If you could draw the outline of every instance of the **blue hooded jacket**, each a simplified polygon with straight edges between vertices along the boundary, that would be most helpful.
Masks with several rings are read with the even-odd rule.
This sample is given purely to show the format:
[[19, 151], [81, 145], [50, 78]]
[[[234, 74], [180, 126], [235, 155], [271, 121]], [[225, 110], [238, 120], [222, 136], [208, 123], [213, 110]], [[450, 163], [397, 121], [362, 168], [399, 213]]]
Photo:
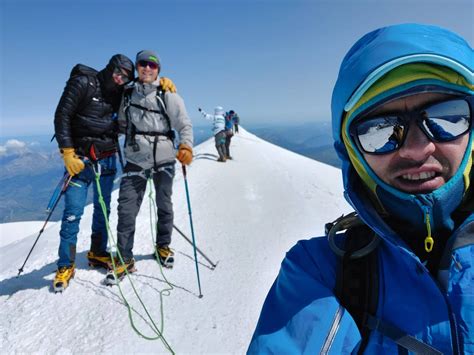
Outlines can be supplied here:
[[[414, 24], [402, 24], [379, 29], [366, 35], [355, 44], [344, 58], [334, 90], [332, 102], [333, 132], [336, 150], [343, 163], [342, 168], [345, 196], [365, 223], [380, 236], [381, 242], [377, 248], [378, 258], [379, 292], [376, 317], [444, 354], [474, 354], [474, 273], [473, 269], [474, 241], [474, 219], [472, 195], [469, 191], [469, 183], [473, 184], [472, 163], [472, 126], [467, 150], [458, 171], [446, 184], [429, 194], [413, 195], [399, 191], [387, 185], [372, 172], [359, 153], [356, 157], [376, 187], [374, 191], [382, 205], [391, 214], [420, 229], [427, 225], [424, 216], [431, 216], [434, 233], [441, 228], [449, 234], [436, 278], [432, 275], [404, 241], [403, 237], [389, 227], [380, 214], [349, 157], [347, 146], [343, 141], [343, 119], [375, 82], [394, 69], [410, 63], [426, 63], [449, 69], [466, 79], [467, 85], [456, 85], [429, 81], [415, 82], [402, 88], [396, 88], [371, 100], [361, 110], [375, 104], [384, 96], [421, 85], [440, 85], [467, 95], [473, 95], [473, 74], [474, 56], [472, 48], [460, 36], [439, 27]], [[342, 307], [335, 294], [336, 275], [340, 261], [331, 249], [325, 237], [299, 241], [287, 254], [282, 263], [279, 274], [268, 294], [248, 350], [248, 354], [357, 354], [361, 340], [361, 334], [352, 316]], [[399, 346], [381, 329], [371, 331], [364, 354], [397, 354]], [[462, 206], [465, 210], [462, 223], [455, 223], [450, 216]]]

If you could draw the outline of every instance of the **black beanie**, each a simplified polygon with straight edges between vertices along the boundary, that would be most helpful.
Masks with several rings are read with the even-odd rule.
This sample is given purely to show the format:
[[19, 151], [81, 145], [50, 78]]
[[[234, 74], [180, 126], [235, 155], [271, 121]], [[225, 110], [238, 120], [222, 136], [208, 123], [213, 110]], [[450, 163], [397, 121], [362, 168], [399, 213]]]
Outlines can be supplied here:
[[135, 70], [133, 62], [126, 56], [121, 54], [117, 54], [113, 56], [112, 56], [106, 68], [109, 72], [113, 73], [116, 69], [123, 69], [128, 72], [128, 76], [130, 80], [134, 80], [135, 76], [134, 70]]

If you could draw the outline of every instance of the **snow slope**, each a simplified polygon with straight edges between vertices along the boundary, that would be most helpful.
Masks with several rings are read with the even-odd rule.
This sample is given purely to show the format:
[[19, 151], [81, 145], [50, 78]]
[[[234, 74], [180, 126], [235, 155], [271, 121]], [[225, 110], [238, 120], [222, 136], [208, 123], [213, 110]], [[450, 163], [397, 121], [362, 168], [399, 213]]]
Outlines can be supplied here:
[[[0, 224], [0, 248], [4, 247], [11, 243], [20, 241], [22, 239], [34, 234], [37, 236], [44, 224], [44, 221], [29, 221], [27, 222], [16, 222], [6, 223]], [[46, 225], [46, 229], [51, 227], [58, 222], [50, 222]], [[46, 213], [45, 216], [46, 219]]]
[[[235, 160], [217, 163], [213, 138], [195, 148], [195, 160], [188, 169], [188, 180], [197, 245], [217, 266], [213, 271], [205, 260], [198, 256], [203, 299], [198, 297], [199, 293], [192, 247], [178, 233], [174, 232], [172, 246], [176, 253], [175, 268], [162, 271], [174, 288], [169, 292], [162, 292], [168, 287], [157, 263], [151, 257], [153, 243], [150, 230], [149, 202], [146, 196], [137, 220], [134, 251], [138, 270], [131, 279], [156, 324], [163, 322], [163, 334], [171, 349], [178, 354], [245, 353], [266, 294], [274, 280], [286, 251], [299, 240], [322, 234], [325, 223], [351, 210], [342, 197], [341, 175], [339, 170], [288, 151], [264, 141], [242, 129], [233, 139], [230, 151]], [[17, 272], [36, 237], [37, 233], [1, 248], [0, 297], [1, 316], [0, 321], [0, 353], [24, 352], [29, 353], [170, 353], [161, 340], [149, 341], [137, 335], [130, 325], [128, 314], [117, 287], [107, 287], [102, 284], [105, 272], [88, 267], [85, 255], [89, 247], [92, 208], [88, 205], [82, 220], [78, 240], [76, 276], [64, 294], [51, 293], [51, 284], [56, 267], [59, 223], [47, 229], [40, 239], [21, 277], [16, 279]], [[182, 171], [177, 168], [174, 190], [175, 225], [191, 238]], [[132, 315], [138, 329], [148, 336], [154, 336], [145, 312], [134, 295], [129, 279], [122, 282], [123, 293], [133, 308]], [[113, 196], [111, 223], [115, 237], [118, 191]]]

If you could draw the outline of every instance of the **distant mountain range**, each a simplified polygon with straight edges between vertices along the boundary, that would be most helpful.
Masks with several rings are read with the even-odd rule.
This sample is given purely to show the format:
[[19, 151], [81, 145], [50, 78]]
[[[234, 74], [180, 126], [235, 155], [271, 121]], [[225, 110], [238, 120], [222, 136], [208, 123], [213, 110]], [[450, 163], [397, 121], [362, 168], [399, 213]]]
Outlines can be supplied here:
[[[20, 137], [16, 139], [9, 139], [1, 143], [0, 160], [0, 222], [7, 222], [33, 220], [40, 220], [46, 217], [45, 211], [51, 194], [63, 173], [63, 167], [62, 160], [56, 148], [48, 147], [48, 137], [43, 136], [35, 137]], [[52, 220], [59, 219], [59, 214], [55, 213]]]
[[330, 122], [316, 122], [298, 124], [276, 125], [245, 127], [251, 132], [263, 139], [274, 144], [294, 152], [335, 167], [341, 168], [340, 161], [333, 147], [332, 128]]
[[[51, 136], [43, 135], [38, 136], [16, 137], [4, 137], [0, 139], [0, 223], [24, 221], [45, 220], [47, 216], [46, 209], [51, 196], [64, 172], [64, 165], [58, 150], [56, 141], [51, 142]], [[196, 143], [199, 144], [212, 134], [209, 127], [198, 127], [194, 130]], [[51, 217], [50, 221], [59, 221], [62, 216], [63, 204], [61, 200]], [[92, 203], [93, 193], [89, 191], [87, 204]], [[118, 173], [122, 172], [118, 163]]]
[[[47, 215], [45, 211], [51, 195], [62, 175], [64, 170], [63, 163], [58, 151], [56, 142], [50, 142], [50, 136], [44, 136], [16, 137], [0, 138], [0, 223], [21, 221], [44, 220]], [[308, 124], [244, 126], [251, 132], [269, 142], [300, 154], [339, 168], [339, 161], [333, 148], [330, 123], [313, 123]], [[209, 126], [198, 126], [194, 128], [195, 146], [213, 136]], [[62, 214], [63, 206], [61, 201], [50, 219], [53, 221], [60, 220]], [[88, 203], [92, 202], [92, 192], [89, 192]]]

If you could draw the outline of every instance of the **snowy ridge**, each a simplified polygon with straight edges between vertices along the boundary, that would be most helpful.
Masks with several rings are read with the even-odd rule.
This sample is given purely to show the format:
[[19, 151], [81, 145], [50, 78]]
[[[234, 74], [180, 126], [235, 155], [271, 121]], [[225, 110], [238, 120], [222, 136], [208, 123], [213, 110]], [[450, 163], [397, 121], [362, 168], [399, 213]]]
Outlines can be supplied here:
[[[27, 222], [13, 222], [0, 224], [0, 248], [7, 246], [8, 244], [18, 242], [22, 239], [34, 234], [37, 236], [39, 231], [44, 226], [44, 221], [29, 221]], [[51, 227], [59, 222], [47, 222], [46, 229]]]
[[[342, 197], [342, 182], [339, 170], [288, 151], [264, 141], [243, 130], [232, 139], [231, 154], [235, 159], [224, 163], [217, 163], [213, 138], [195, 148], [195, 159], [188, 169], [188, 181], [197, 246], [218, 266], [213, 270], [207, 267], [208, 263], [198, 255], [203, 298], [199, 299], [192, 247], [175, 230], [171, 246], [176, 251], [175, 268], [162, 271], [174, 288], [168, 296], [163, 295], [164, 337], [177, 354], [245, 353], [252, 334], [265, 296], [273, 281], [286, 251], [299, 240], [323, 234], [324, 224], [351, 210]], [[148, 341], [138, 336], [131, 328], [127, 312], [117, 288], [102, 285], [105, 272], [89, 268], [85, 256], [89, 248], [92, 206], [87, 206], [82, 220], [77, 246], [76, 275], [63, 295], [50, 292], [56, 266], [60, 223], [52, 225], [42, 235], [25, 268], [23, 275], [17, 279], [16, 274], [38, 233], [0, 248], [0, 306], [2, 310], [0, 353], [28, 352], [41, 353], [169, 353], [161, 341]], [[158, 265], [151, 257], [153, 242], [150, 230], [149, 203], [146, 193], [137, 221], [134, 252], [138, 271], [132, 276], [134, 284], [157, 324], [161, 321], [159, 290], [167, 288]], [[173, 198], [176, 226], [191, 238], [183, 179], [181, 168], [177, 165]], [[126, 278], [122, 283], [124, 294], [136, 312], [134, 318], [138, 328], [148, 336], [155, 336], [143, 318], [145, 314], [133, 293], [129, 282]], [[116, 237], [118, 191], [114, 191], [112, 202], [111, 226]]]

